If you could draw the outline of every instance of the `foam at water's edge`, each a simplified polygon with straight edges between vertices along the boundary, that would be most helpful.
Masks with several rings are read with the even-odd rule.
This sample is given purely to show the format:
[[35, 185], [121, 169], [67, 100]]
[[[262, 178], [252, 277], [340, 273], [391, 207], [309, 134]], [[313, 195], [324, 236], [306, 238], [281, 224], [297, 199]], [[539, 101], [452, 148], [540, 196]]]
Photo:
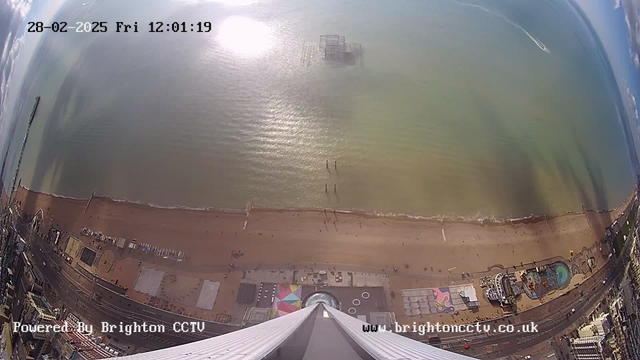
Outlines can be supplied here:
[[[342, 214], [350, 214], [374, 217], [399, 218], [448, 222], [460, 222], [482, 224], [488, 223], [499, 224], [529, 222], [535, 222], [567, 215], [581, 214], [581, 212], [569, 211], [558, 214], [531, 214], [527, 216], [514, 217], [510, 218], [499, 218], [492, 216], [484, 216], [480, 214], [473, 216], [458, 216], [442, 215], [428, 216], [416, 214], [370, 211], [358, 209], [339, 209], [317, 208], [276, 208], [251, 205], [250, 209], [261, 211], [323, 211], [325, 210]], [[120, 197], [112, 197], [105, 195], [95, 195], [94, 198], [104, 199], [109, 201], [140, 205], [158, 209], [198, 211], [213, 211], [231, 213], [245, 213], [249, 214], [246, 209], [235, 209], [208, 207], [166, 206], [138, 201], [134, 201]], [[32, 190], [25, 186], [19, 186], [25, 190], [58, 198], [67, 199], [77, 201], [87, 201], [87, 198], [78, 198]], [[618, 208], [607, 209], [609, 210], [588, 211], [592, 213], [604, 213], [616, 210]], [[624, 205], [636, 191], [634, 186], [633, 192], [620, 206]]]

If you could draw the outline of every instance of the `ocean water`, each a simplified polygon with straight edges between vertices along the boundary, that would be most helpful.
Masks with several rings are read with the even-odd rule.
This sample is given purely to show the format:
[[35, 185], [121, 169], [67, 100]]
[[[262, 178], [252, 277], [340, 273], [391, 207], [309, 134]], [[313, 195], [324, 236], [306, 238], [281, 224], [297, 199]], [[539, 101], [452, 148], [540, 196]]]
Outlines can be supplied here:
[[[616, 102], [619, 96], [596, 38], [565, 0], [468, 2], [445, 0], [418, 1], [314, 0], [135, 1], [69, 1], [57, 17], [57, 21], [109, 21], [107, 34], [49, 33], [43, 38], [22, 91], [18, 122], [9, 153], [13, 162], [4, 177], [10, 183], [34, 96], [43, 96], [30, 134], [19, 177], [28, 188], [75, 197], [88, 197], [94, 189], [100, 194], [163, 205], [244, 209], [247, 203], [272, 207], [323, 207], [412, 214], [511, 217], [535, 214], [612, 208], [620, 204], [633, 188], [634, 176]], [[326, 63], [317, 49], [320, 34], [340, 34], [365, 48], [362, 65], [348, 66]], [[196, 23], [210, 21], [211, 33], [148, 33], [149, 21]], [[115, 21], [138, 22], [140, 33], [115, 33]]]

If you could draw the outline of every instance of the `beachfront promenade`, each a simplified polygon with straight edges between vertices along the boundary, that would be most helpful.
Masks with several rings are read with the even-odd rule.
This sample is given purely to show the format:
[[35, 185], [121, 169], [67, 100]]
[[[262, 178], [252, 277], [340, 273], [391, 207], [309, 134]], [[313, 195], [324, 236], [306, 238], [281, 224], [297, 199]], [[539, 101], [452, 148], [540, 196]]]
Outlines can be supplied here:
[[[15, 198], [28, 215], [43, 209], [41, 229], [45, 231], [52, 227], [62, 230], [64, 239], [70, 234], [81, 240], [85, 246], [95, 249], [100, 243], [80, 234], [83, 228], [98, 229], [104, 234], [124, 237], [161, 248], [179, 250], [186, 254], [182, 262], [126, 249], [105, 247], [97, 252], [111, 262], [110, 266], [97, 266], [96, 275], [127, 288], [128, 299], [144, 305], [152, 301], [150, 296], [133, 291], [140, 267], [149, 266], [169, 274], [210, 279], [220, 282], [218, 298], [211, 312], [187, 308], [184, 314], [207, 320], [215, 320], [217, 314], [230, 312], [238, 286], [246, 271], [253, 269], [318, 269], [335, 267], [345, 271], [359, 271], [388, 277], [388, 292], [399, 294], [402, 289], [444, 286], [464, 280], [477, 282], [479, 277], [509, 269], [514, 270], [536, 261], [538, 265], [567, 258], [585, 248], [598, 249], [605, 228], [626, 209], [627, 202], [612, 212], [566, 215], [544, 220], [500, 225], [377, 217], [360, 214], [326, 213], [321, 210], [287, 211], [252, 210], [250, 214], [174, 209], [160, 209], [95, 197], [88, 208], [86, 201], [61, 198], [30, 192], [22, 187]], [[459, 324], [483, 318], [494, 319], [503, 317], [502, 310], [484, 302], [476, 314], [433, 315], [433, 320]], [[402, 311], [402, 300], [391, 296], [388, 305], [402, 324], [425, 319], [406, 316]], [[541, 318], [550, 317], [542, 309], [561, 293], [544, 299], [544, 304], [529, 311], [539, 311]], [[606, 254], [597, 251], [597, 271], [605, 265]], [[534, 307], [542, 302], [531, 301], [517, 306], [520, 312]], [[501, 338], [482, 339], [497, 345]], [[516, 349], [516, 345], [510, 343], [506, 348]], [[236, 252], [243, 252], [241, 257], [233, 257]], [[531, 344], [545, 339], [530, 339]], [[552, 329], [563, 330], [556, 323]], [[62, 282], [72, 279], [65, 277]]]
[[[489, 337], [483, 335], [463, 334], [450, 334], [442, 339], [452, 351], [464, 352], [464, 344], [460, 339], [471, 339], [474, 345], [471, 351], [467, 351], [468, 355], [482, 355], [484, 346], [498, 346], [498, 351], [491, 358], [509, 354], [525, 347], [539, 343], [558, 333], [582, 316], [588, 309], [599, 301], [601, 296], [611, 285], [620, 269], [620, 264], [611, 262], [587, 281], [566, 293], [563, 297], [522, 313], [518, 317], [501, 320], [494, 325], [510, 323], [517, 324], [539, 320], [540, 333], [525, 337], [520, 334], [505, 334]], [[74, 277], [82, 277], [72, 267], [45, 250], [45, 253], [35, 252], [33, 258], [36, 265], [46, 261], [50, 264], [57, 264], [63, 268], [60, 274], [49, 271], [42, 271], [50, 285], [58, 290], [65, 301], [72, 304], [80, 314], [95, 322], [108, 321], [115, 323], [122, 321], [126, 323], [134, 320], [157, 324], [168, 324], [174, 321], [190, 321], [194, 319], [166, 313], [136, 302], [102, 287], [94, 285], [95, 292], [101, 295], [103, 300], [99, 303], [90, 300], [92, 291], [82, 286]], [[152, 337], [136, 334], [126, 339], [142, 349], [149, 349], [184, 343], [219, 334], [238, 328], [234, 326], [207, 322], [207, 329], [201, 337], [176, 336], [170, 333]], [[572, 308], [577, 308], [577, 312], [572, 315], [572, 319], [566, 319], [565, 314]], [[579, 296], [585, 291], [590, 292], [588, 297]], [[606, 284], [601, 283], [606, 278]]]

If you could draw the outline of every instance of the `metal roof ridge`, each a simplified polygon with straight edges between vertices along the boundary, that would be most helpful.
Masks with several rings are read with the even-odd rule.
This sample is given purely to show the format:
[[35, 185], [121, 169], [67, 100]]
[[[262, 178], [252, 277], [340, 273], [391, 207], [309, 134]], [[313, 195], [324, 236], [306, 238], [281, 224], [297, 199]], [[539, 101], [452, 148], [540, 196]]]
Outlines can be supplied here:
[[323, 306], [330, 314], [336, 322], [353, 341], [376, 360], [389, 360], [393, 359], [400, 360], [469, 360], [474, 358], [441, 349], [420, 342], [394, 333], [389, 330], [374, 332], [364, 332], [361, 326], [369, 324], [342, 312], [329, 306]]
[[253, 326], [215, 337], [169, 348], [121, 357], [116, 359], [142, 360], [185, 359], [211, 359], [214, 354], [216, 359], [262, 359], [270, 354], [283, 344], [315, 310], [317, 304], [294, 312]]

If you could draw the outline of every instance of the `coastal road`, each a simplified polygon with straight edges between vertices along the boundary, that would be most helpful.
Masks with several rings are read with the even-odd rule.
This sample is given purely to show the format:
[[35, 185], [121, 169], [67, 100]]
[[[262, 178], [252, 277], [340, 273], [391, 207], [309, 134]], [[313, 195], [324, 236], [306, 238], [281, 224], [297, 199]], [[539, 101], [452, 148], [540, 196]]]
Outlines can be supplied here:
[[[235, 325], [221, 324], [172, 313], [143, 304], [139, 303], [99, 285], [95, 284], [91, 287], [84, 286], [74, 279], [82, 275], [51, 250], [46, 242], [31, 242], [31, 252], [32, 262], [45, 278], [45, 282], [54, 289], [67, 308], [73, 310], [93, 324], [95, 330], [97, 325], [106, 322], [116, 325], [121, 324], [143, 323], [165, 325], [166, 331], [162, 333], [136, 333], [129, 335], [122, 333], [112, 335], [123, 341], [145, 349], [157, 349], [204, 339], [230, 332], [239, 328]], [[193, 321], [204, 322], [205, 330], [201, 333], [179, 333], [173, 332], [173, 324], [177, 322], [191, 322]], [[92, 293], [99, 295], [100, 301], [93, 300]], [[52, 264], [58, 265], [60, 271], [54, 271]]]
[[[129, 313], [123, 309], [114, 308], [108, 303], [99, 303], [92, 300], [90, 293], [72, 281], [70, 276], [55, 272], [51, 268], [43, 269], [42, 263], [53, 264], [60, 264], [52, 257], [48, 257], [36, 250], [32, 253], [33, 261], [45, 278], [45, 282], [54, 289], [66, 307], [87, 320], [94, 325], [94, 329], [99, 331], [98, 327], [103, 321], [112, 324], [130, 324], [135, 321], [139, 323], [145, 322], [156, 325], [156, 320], [142, 313], [135, 315]], [[169, 334], [154, 334], [152, 338], [148, 334], [134, 333], [129, 336], [125, 334], [115, 334], [111, 335], [123, 341], [145, 349], [157, 349], [188, 342], [194, 340], [177, 339]]]
[[[550, 339], [570, 326], [596, 306], [623, 271], [623, 262], [618, 259], [609, 262], [598, 271], [579, 285], [556, 299], [507, 319], [485, 322], [492, 325], [492, 329], [496, 329], [499, 324], [512, 324], [516, 329], [521, 329], [523, 324], [536, 323], [538, 332], [532, 333], [515, 332], [511, 333], [475, 334], [447, 334], [441, 337], [445, 348], [449, 346], [448, 350], [489, 359], [493, 359], [512, 354]], [[465, 342], [460, 339], [467, 339], [471, 349], [464, 349]]]
[[[481, 356], [489, 359], [511, 354], [549, 339], [556, 334], [562, 331], [596, 304], [620, 272], [622, 262], [610, 261], [594, 275], [564, 295], [547, 303], [510, 318], [512, 324], [517, 327], [522, 324], [534, 322], [538, 325], [538, 332], [530, 335], [519, 333], [511, 333], [497, 334], [489, 337], [484, 334], [473, 335], [467, 334], [447, 334], [442, 336], [443, 343], [449, 345], [449, 350], [475, 356]], [[77, 299], [79, 312], [89, 320], [96, 323], [107, 321], [114, 324], [121, 322], [128, 323], [132, 321], [154, 323], [159, 323], [157, 312], [161, 310], [146, 306], [146, 312], [136, 307], [141, 304], [129, 305], [125, 303], [132, 300], [104, 288], [99, 290], [103, 295], [100, 303], [91, 300], [89, 295], [80, 286], [74, 287], [71, 273], [78, 273], [55, 254], [47, 255], [36, 250], [33, 255], [35, 262], [39, 264], [44, 260], [60, 265], [63, 272], [57, 279], [52, 276], [54, 272], [50, 271], [47, 278], [55, 289], [67, 289], [63, 296], [69, 296], [64, 303], [73, 304]], [[203, 337], [193, 338], [177, 337], [170, 333], [159, 336], [155, 333], [153, 338], [145, 337], [138, 334], [121, 338], [149, 349], [164, 347], [174, 344], [180, 344], [221, 334], [218, 332], [206, 331]], [[465, 351], [464, 344], [457, 341], [463, 338], [470, 340], [471, 349]], [[495, 325], [509, 323], [503, 319], [489, 322]], [[496, 350], [490, 354], [484, 354], [486, 345]], [[577, 309], [568, 320], [566, 316], [573, 308]], [[580, 291], [584, 291], [589, 297], [580, 297]], [[35, 246], [45, 245], [38, 242]], [[601, 283], [606, 278], [606, 284]], [[156, 313], [152, 315], [149, 311]]]
[[[609, 262], [598, 271], [575, 288], [558, 298], [509, 318], [485, 322], [494, 325], [494, 329], [500, 324], [513, 324], [517, 329], [519, 325], [533, 322], [538, 325], [538, 332], [530, 334], [514, 333], [490, 334], [441, 334], [442, 342], [448, 350], [489, 359], [512, 354], [549, 339], [569, 326], [583, 315], [596, 304], [618, 276], [622, 268], [622, 262], [618, 259]], [[93, 286], [93, 291], [101, 294], [101, 302], [92, 301], [89, 289], [84, 289], [72, 279], [80, 274], [56, 254], [49, 250], [49, 245], [44, 242], [32, 242], [34, 263], [40, 267], [43, 261], [60, 266], [62, 272], [42, 271], [51, 286], [57, 290], [67, 307], [76, 308], [78, 313], [97, 325], [102, 321], [107, 321], [113, 324], [137, 322], [157, 323], [165, 323], [170, 332], [162, 334], [154, 334], [152, 338], [146, 334], [118, 335], [121, 339], [146, 349], [155, 349], [172, 345], [185, 343], [221, 334], [238, 328], [218, 328], [221, 324], [212, 323], [214, 327], [207, 327], [204, 333], [196, 337], [190, 336], [177, 336], [171, 330], [171, 317], [175, 316], [184, 321], [185, 317], [135, 302], [128, 298], [98, 285]], [[467, 339], [472, 348], [465, 350], [463, 339]], [[42, 246], [43, 252], [37, 251]], [[581, 296], [580, 291], [588, 296]], [[576, 311], [571, 314], [571, 308]], [[567, 313], [572, 315], [567, 319]], [[606, 284], [601, 282], [606, 279]]]

